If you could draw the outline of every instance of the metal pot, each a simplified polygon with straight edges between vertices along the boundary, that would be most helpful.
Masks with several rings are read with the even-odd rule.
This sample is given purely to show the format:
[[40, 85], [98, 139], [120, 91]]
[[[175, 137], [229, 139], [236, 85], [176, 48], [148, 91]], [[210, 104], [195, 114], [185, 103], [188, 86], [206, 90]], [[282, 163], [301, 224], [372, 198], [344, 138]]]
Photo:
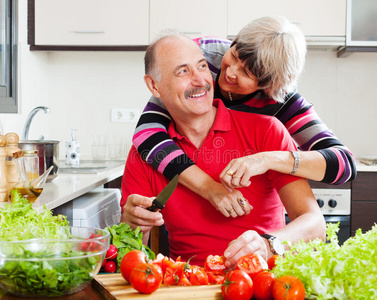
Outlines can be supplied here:
[[24, 141], [19, 141], [18, 146], [21, 150], [37, 150], [39, 159], [39, 175], [42, 175], [49, 167], [53, 165], [54, 167], [50, 173], [47, 178], [47, 182], [51, 181], [58, 176], [58, 172], [59, 166], [58, 167], [59, 157], [59, 141], [45, 140], [28, 140]]

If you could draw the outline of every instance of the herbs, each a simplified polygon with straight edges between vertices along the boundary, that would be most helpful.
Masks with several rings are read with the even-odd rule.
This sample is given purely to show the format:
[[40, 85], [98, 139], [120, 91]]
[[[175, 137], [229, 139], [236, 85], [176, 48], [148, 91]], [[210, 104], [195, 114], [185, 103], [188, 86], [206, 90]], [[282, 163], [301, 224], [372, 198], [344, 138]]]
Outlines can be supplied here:
[[107, 228], [111, 236], [110, 243], [114, 245], [118, 249], [117, 264], [117, 268], [119, 272], [120, 263], [122, 259], [125, 254], [132, 250], [141, 250], [147, 255], [147, 259], [154, 259], [155, 255], [149, 247], [143, 245], [142, 240], [143, 233], [141, 232], [139, 228], [133, 230], [128, 224], [124, 223], [120, 223], [119, 225], [114, 225]]
[[307, 299], [355, 299], [362, 300], [377, 299], [377, 292], [374, 275], [377, 274], [377, 224], [369, 231], [363, 234], [359, 228], [355, 236], [350, 238], [339, 248], [336, 232], [339, 230], [338, 224], [327, 224], [327, 235], [330, 243], [325, 243], [319, 239], [308, 242], [299, 242], [291, 246], [290, 250], [286, 252], [285, 259], [277, 260], [273, 273], [278, 277], [285, 275], [292, 275], [301, 279], [305, 286]]

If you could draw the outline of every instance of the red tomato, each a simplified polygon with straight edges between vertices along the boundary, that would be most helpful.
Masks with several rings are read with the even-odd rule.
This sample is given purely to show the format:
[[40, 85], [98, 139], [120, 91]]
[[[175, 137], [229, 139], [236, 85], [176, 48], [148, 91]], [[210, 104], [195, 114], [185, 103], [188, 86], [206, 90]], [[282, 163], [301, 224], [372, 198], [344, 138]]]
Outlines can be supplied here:
[[238, 259], [236, 267], [236, 269], [244, 271], [253, 279], [254, 276], [259, 273], [268, 268], [267, 262], [263, 259], [263, 257], [257, 254], [253, 253], [246, 255]]
[[207, 271], [208, 278], [209, 284], [223, 284], [225, 280], [225, 272], [222, 274], [218, 274], [220, 273], [214, 274], [213, 272], [209, 272]]
[[271, 271], [276, 265], [276, 260], [281, 258], [281, 256], [279, 255], [272, 255], [267, 261], [268, 267]]
[[136, 266], [132, 271], [130, 277], [130, 283], [132, 287], [141, 293], [146, 294], [150, 294], [156, 291], [160, 286], [162, 282], [163, 277], [161, 268], [157, 265], [152, 263], [141, 263]]
[[176, 285], [178, 283], [179, 279], [179, 277], [175, 275], [175, 269], [171, 268], [172, 267], [167, 267], [163, 276], [163, 281], [165, 285]]
[[133, 250], [125, 254], [121, 261], [120, 266], [120, 271], [124, 279], [129, 282], [131, 272], [138, 264], [147, 262], [146, 261], [146, 254], [143, 252], [139, 250]]
[[253, 295], [253, 283], [251, 279], [247, 274], [247, 273], [241, 270], [234, 270], [227, 273], [224, 283], [221, 288], [223, 298], [226, 300], [250, 300]]
[[275, 276], [272, 272], [265, 271], [258, 273], [253, 279], [254, 291], [253, 298], [257, 300], [273, 300], [273, 292], [272, 294], [273, 287], [275, 280]]
[[204, 268], [197, 266], [190, 266], [190, 271], [188, 276], [190, 281], [191, 285], [208, 285], [209, 283], [209, 281], [208, 276]]
[[276, 300], [304, 300], [305, 298], [305, 288], [303, 284], [300, 279], [294, 276], [286, 275], [276, 279], [273, 288], [273, 298]]
[[102, 264], [101, 267], [102, 268], [104, 268], [107, 262], [107, 261], [108, 260], [104, 259]]
[[225, 260], [226, 260], [224, 256], [214, 255], [210, 255], [206, 258], [205, 263], [205, 267], [206, 271], [215, 272], [213, 273], [219, 272], [221, 273], [225, 271], [226, 267], [225, 266]]

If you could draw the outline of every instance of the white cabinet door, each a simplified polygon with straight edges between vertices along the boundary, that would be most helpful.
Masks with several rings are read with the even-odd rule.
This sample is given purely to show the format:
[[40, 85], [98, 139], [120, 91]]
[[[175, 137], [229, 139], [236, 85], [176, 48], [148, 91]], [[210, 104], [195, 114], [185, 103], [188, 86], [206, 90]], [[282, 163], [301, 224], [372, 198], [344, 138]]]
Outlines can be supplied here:
[[35, 45], [68, 45], [77, 46], [84, 45], [99, 46], [103, 45], [107, 46], [112, 45], [147, 45], [149, 36], [149, 0], [39, 0], [35, 0]]
[[278, 15], [287, 17], [292, 22], [298, 25], [303, 31], [306, 36], [345, 36], [346, 20], [346, 0], [257, 0], [228, 0], [228, 36], [235, 36], [241, 28], [252, 20], [260, 17]]
[[150, 42], [152, 42], [163, 30], [170, 29], [176, 30], [192, 38], [208, 35], [216, 36], [225, 38], [227, 33], [227, 0], [150, 0]]

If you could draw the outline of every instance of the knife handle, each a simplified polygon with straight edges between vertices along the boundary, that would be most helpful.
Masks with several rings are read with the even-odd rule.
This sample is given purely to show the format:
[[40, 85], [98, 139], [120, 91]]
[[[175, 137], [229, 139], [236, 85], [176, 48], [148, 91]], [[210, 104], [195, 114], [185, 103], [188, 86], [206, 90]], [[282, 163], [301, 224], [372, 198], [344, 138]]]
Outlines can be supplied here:
[[153, 212], [157, 212], [156, 211], [163, 208], [164, 206], [161, 205], [158, 201], [154, 200], [151, 206], [146, 209]]

